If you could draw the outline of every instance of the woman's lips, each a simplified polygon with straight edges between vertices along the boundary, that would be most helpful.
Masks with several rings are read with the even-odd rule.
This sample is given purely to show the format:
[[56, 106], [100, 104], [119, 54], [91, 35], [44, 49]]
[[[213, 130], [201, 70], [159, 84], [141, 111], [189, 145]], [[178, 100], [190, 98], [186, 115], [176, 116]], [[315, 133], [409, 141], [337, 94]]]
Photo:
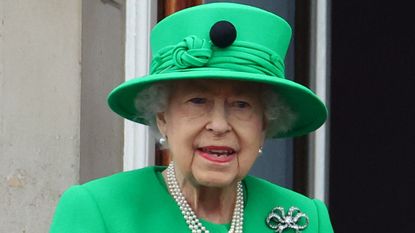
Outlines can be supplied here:
[[233, 148], [225, 146], [208, 146], [204, 147], [201, 147], [197, 149], [197, 153], [204, 158], [210, 161], [218, 163], [226, 163], [231, 161], [235, 158], [236, 154], [236, 152]]

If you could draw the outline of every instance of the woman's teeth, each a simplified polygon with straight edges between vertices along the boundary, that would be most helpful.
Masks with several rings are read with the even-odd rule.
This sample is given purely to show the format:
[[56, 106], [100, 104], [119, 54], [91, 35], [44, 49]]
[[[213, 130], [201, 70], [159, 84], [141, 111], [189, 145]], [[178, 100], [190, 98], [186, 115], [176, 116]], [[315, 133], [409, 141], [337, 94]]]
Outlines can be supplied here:
[[216, 155], [217, 157], [224, 156], [229, 156], [229, 155], [234, 153], [234, 151], [232, 149], [226, 150], [210, 149], [206, 148], [202, 148], [202, 150], [203, 152]]

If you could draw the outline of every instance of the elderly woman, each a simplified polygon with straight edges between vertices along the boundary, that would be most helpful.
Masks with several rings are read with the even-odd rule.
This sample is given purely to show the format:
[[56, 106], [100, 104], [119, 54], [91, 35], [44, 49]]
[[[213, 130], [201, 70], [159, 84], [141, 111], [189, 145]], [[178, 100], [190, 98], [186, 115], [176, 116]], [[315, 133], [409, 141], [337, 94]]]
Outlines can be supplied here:
[[157, 128], [161, 137], [168, 146], [172, 161], [168, 167], [152, 167], [121, 173], [70, 188], [63, 195], [57, 208], [50, 232], [96, 232], [119, 233], [142, 232], [279, 232], [330, 233], [332, 229], [326, 208], [322, 202], [314, 200], [247, 174], [261, 151], [265, 137], [287, 137], [305, 134], [318, 128], [326, 119], [326, 108], [315, 94], [305, 87], [285, 79], [283, 61], [291, 36], [291, 29], [283, 19], [268, 12], [249, 6], [227, 3], [213, 3], [190, 8], [179, 12], [160, 22], [152, 31], [153, 58], [150, 75], [125, 82], [111, 92], [109, 96], [109, 105], [117, 113], [125, 118]]

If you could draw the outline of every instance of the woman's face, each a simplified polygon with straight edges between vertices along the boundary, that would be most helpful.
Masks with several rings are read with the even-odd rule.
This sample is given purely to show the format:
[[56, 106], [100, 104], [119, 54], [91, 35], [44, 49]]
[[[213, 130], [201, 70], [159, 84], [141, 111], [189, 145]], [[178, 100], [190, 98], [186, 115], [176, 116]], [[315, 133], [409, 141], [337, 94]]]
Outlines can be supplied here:
[[242, 179], [249, 171], [257, 157], [259, 149], [262, 145], [265, 137], [265, 127], [263, 109], [263, 105], [260, 98], [260, 86], [256, 84], [236, 81], [216, 80], [185, 80], [174, 82], [169, 100], [166, 112], [157, 114], [157, 123], [161, 133], [167, 137], [170, 153], [175, 163], [177, 175], [186, 179], [196, 186], [223, 187], [230, 185]]

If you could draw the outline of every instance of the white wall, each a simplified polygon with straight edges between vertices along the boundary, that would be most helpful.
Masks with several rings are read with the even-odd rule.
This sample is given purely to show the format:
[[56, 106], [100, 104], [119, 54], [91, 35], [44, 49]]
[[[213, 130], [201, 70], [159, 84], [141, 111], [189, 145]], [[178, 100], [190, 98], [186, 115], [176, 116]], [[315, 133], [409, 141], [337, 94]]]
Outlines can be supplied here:
[[0, 7], [0, 161], [0, 232], [47, 232], [55, 205], [62, 191], [79, 180], [80, 93], [81, 77], [81, 0], [63, 1], [46, 0], [34, 1], [0, 0]]
[[89, 0], [87, 1], [82, 1], [82, 73], [81, 96], [81, 133], [80, 137], [81, 141], [80, 176], [80, 182], [85, 182], [89, 180], [118, 172], [123, 170], [123, 118], [118, 116], [110, 110], [107, 104], [107, 96], [110, 91], [124, 81], [125, 39], [125, 16], [124, 1], [120, 0], [115, 4], [105, 4], [99, 0]]
[[99, 0], [73, 0], [69, 1], [53, 0], [30, 1], [16, 0], [0, 0], [0, 232], [17, 233], [42, 233], [48, 231], [55, 207], [62, 192], [71, 185], [97, 177], [107, 175], [122, 170], [123, 130], [122, 119], [115, 116], [106, 106], [106, 93], [124, 79], [123, 68], [124, 55], [123, 51], [124, 19], [123, 7], [117, 8], [110, 4], [105, 4]]

